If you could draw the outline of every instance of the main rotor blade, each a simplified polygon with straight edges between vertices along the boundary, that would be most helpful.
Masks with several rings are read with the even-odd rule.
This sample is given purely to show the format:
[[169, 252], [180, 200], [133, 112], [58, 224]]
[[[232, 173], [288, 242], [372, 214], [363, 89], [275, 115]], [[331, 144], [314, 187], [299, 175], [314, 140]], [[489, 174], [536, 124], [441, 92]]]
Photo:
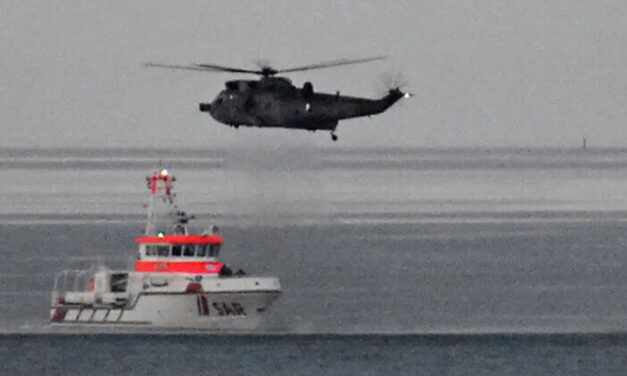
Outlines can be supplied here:
[[374, 57], [358, 59], [344, 59], [336, 60], [309, 65], [290, 68], [277, 70], [277, 73], [283, 73], [301, 71], [311, 70], [316, 69], [321, 69], [344, 65], [364, 63], [377, 60], [382, 60], [387, 58], [387, 56], [377, 56], [379, 57]]
[[196, 66], [171, 65], [166, 64], [152, 63], [144, 63], [146, 64], [142, 64], [146, 67], [156, 67], [161, 68], [180, 69], [189, 70], [204, 71], [208, 71], [208, 69], [203, 68]]
[[321, 69], [345, 65], [363, 63], [388, 58], [385, 56], [377, 56], [379, 57], [374, 57], [358, 59], [343, 59], [324, 62], [315, 64], [276, 70], [268, 66], [264, 66], [259, 70], [251, 70], [211, 64], [174, 65], [155, 63], [145, 63], [144, 66], [153, 67], [176, 69], [190, 70], [210, 72], [223, 72], [240, 73], [255, 74], [265, 76], [272, 76], [278, 73], [283, 73]]
[[157, 63], [145, 63], [144, 66], [149, 67], [167, 68], [174, 69], [193, 70], [197, 71], [214, 72], [230, 72], [243, 73], [262, 74], [261, 71], [248, 70], [209, 64], [178, 65], [163, 64]]
[[210, 70], [228, 72], [241, 73], [262, 74], [262, 72], [258, 70], [252, 70], [236, 68], [211, 64], [194, 64], [194, 66], [201, 67]]

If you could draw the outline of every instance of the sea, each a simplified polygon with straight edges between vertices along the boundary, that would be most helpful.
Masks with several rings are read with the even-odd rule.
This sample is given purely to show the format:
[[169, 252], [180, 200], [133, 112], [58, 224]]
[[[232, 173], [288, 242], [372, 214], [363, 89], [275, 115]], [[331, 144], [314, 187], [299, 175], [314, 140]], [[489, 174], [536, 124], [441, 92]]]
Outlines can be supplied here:
[[[0, 148], [0, 375], [199, 375], [522, 375], [627, 374], [627, 178], [627, 149], [438, 148], [351, 148], [334, 145], [327, 147], [247, 147], [212, 149], [130, 148], [111, 149], [63, 148]], [[148, 198], [145, 177], [165, 167], [177, 178], [175, 185], [179, 206], [195, 216], [195, 222], [219, 225], [226, 241], [220, 258], [229, 265], [255, 275], [279, 276], [284, 293], [265, 313], [259, 329], [251, 332], [180, 331], [159, 329], [124, 331], [57, 329], [48, 326], [50, 295], [58, 272], [104, 264], [112, 268], [129, 268], [137, 251], [134, 239], [143, 232]]]

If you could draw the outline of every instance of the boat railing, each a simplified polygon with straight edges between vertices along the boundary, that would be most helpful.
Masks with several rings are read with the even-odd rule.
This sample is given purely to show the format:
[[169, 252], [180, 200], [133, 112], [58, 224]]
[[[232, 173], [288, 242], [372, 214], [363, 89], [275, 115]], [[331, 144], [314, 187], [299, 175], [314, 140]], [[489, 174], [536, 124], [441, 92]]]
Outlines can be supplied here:
[[93, 267], [88, 269], [76, 269], [64, 270], [58, 273], [55, 278], [52, 296], [53, 302], [57, 302], [59, 298], [65, 296], [66, 293], [70, 291], [87, 291], [93, 288], [93, 276], [97, 269], [98, 268]]
[[[126, 304], [129, 297], [128, 285], [129, 283], [128, 271], [113, 271], [102, 266], [80, 270], [66, 270], [59, 272], [55, 278], [52, 294], [52, 305], [55, 306], [62, 303], [94, 305], [92, 304]], [[102, 278], [101, 273], [109, 275], [106, 279], [106, 285], [102, 286], [102, 279], [98, 288], [98, 278]]]

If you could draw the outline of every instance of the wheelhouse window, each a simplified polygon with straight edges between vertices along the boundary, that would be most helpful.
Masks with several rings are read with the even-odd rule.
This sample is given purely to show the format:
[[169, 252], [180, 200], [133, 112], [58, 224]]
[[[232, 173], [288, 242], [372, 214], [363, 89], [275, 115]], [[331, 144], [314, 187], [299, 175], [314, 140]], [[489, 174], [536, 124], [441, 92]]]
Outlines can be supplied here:
[[209, 257], [217, 257], [220, 251], [221, 244], [211, 244], [209, 247]]
[[156, 254], [156, 250], [155, 246], [151, 245], [146, 245], [145, 248], [145, 252], [146, 256], [155, 256]]
[[157, 250], [158, 256], [163, 257], [169, 257], [170, 247], [166, 245], [159, 245], [161, 246], [157, 246]]
[[196, 245], [196, 256], [199, 257], [205, 257], [205, 256], [207, 253], [207, 245]]
[[163, 257], [167, 257], [169, 253], [169, 246], [167, 245], [146, 245], [145, 250], [146, 248], [146, 256], [154, 257], [157, 256]]
[[173, 257], [177, 257], [181, 256], [182, 250], [182, 249], [181, 245], [172, 245], [172, 255]]
[[174, 244], [170, 246], [166, 245], [145, 245], [145, 254], [149, 257], [195, 257], [201, 258], [212, 257], [216, 257], [219, 255], [221, 244]]
[[189, 257], [193, 257], [194, 255], [195, 250], [194, 249], [194, 245], [191, 245], [187, 244], [183, 246], [183, 256]]

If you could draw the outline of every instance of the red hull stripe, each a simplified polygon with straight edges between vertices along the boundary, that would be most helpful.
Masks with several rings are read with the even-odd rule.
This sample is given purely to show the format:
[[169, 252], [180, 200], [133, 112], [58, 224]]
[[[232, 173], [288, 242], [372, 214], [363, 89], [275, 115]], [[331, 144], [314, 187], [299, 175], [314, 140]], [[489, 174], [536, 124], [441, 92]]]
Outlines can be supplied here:
[[163, 273], [179, 273], [202, 274], [218, 274], [223, 265], [221, 262], [201, 262], [195, 261], [191, 262], [183, 261], [137, 261], [135, 271], [140, 272]]
[[159, 237], [155, 236], [151, 237], [140, 237], [136, 239], [136, 243], [151, 244], [222, 244], [223, 240], [222, 240], [221, 236], [215, 235], [165, 235], [167, 236]]

